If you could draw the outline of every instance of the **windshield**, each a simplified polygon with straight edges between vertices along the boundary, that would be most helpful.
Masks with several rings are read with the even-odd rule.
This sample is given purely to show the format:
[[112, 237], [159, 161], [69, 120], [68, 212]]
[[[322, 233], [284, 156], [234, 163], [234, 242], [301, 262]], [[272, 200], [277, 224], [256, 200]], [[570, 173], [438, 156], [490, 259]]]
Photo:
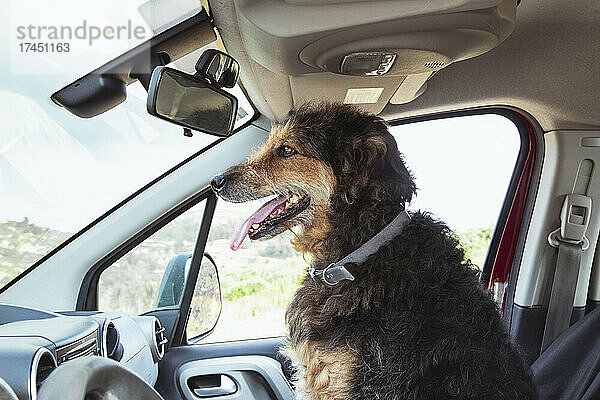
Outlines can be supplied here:
[[[146, 92], [138, 82], [128, 86], [126, 102], [99, 116], [89, 119], [78, 118], [52, 103], [49, 96], [60, 88], [165, 29], [199, 11], [199, 2], [192, 0], [170, 0], [168, 10], [154, 8], [167, 2], [119, 1], [81, 1], [62, 0], [49, 2], [9, 1], [10, 12], [2, 13], [0, 48], [8, 56], [0, 60], [0, 144], [0, 288], [5, 284], [71, 236], [128, 196], [161, 174], [215, 141], [216, 137], [200, 133], [185, 138], [180, 127], [150, 116], [146, 110]], [[237, 86], [233, 91], [240, 101], [237, 126], [251, 118], [253, 111]], [[202, 51], [189, 55], [197, 58]]]

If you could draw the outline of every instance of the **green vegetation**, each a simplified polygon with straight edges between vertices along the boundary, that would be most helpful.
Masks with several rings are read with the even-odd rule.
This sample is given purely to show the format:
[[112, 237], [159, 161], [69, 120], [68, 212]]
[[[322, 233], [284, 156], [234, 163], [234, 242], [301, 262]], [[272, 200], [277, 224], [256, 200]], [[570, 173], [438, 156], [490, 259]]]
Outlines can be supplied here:
[[30, 223], [26, 217], [24, 220], [19, 222], [13, 221], [0, 221], [0, 287], [7, 283], [16, 276], [45, 255], [69, 237], [71, 234], [57, 231], [46, 228], [42, 228]]
[[[222, 290], [223, 308], [216, 330], [207, 340], [216, 341], [280, 335], [285, 332], [284, 319], [285, 308], [308, 267], [308, 262], [291, 248], [289, 237], [281, 236], [268, 241], [251, 242], [247, 239], [238, 251], [234, 252], [229, 249], [229, 236], [238, 221], [232, 218], [215, 218], [206, 248], [216, 261]], [[100, 310], [121, 311], [137, 314], [153, 309], [158, 297], [158, 289], [166, 267], [173, 256], [192, 251], [203, 211], [203, 205], [199, 204], [163, 228], [115, 263], [102, 274], [99, 287]], [[0, 286], [68, 238], [70, 234], [38, 227], [25, 220], [20, 222], [5, 221], [0, 223]], [[477, 266], [482, 267], [493, 228], [469, 230], [458, 235], [467, 257]], [[193, 317], [189, 323], [195, 327]]]
[[472, 263], [480, 269], [483, 267], [487, 253], [488, 247], [491, 241], [494, 230], [492, 226], [487, 228], [470, 229], [464, 232], [458, 234], [459, 240], [462, 246], [465, 250], [465, 258], [470, 259]]

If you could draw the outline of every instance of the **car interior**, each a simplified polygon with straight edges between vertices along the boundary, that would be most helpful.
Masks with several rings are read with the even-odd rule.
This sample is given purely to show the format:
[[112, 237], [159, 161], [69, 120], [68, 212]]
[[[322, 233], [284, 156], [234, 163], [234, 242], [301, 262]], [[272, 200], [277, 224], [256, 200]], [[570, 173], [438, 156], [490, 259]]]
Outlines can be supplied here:
[[[595, 398], [599, 392], [599, 353], [600, 256], [595, 254], [600, 230], [600, 187], [594, 163], [600, 162], [600, 5], [597, 1], [519, 0], [370, 0], [190, 0], [187, 12], [174, 11], [167, 1], [149, 1], [146, 23], [153, 29], [153, 37], [93, 70], [80, 72], [81, 77], [47, 96], [67, 117], [92, 119], [122, 104], [136, 80], [148, 91], [148, 118], [157, 117], [177, 124], [186, 136], [201, 131], [220, 138], [153, 180], [60, 245], [0, 289], [0, 399], [85, 399], [93, 392], [103, 399], [148, 398], [163, 399], [294, 399], [290, 361], [279, 352], [283, 337], [202, 344], [202, 340], [213, 331], [222, 308], [216, 261], [205, 252], [217, 201], [208, 183], [213, 175], [246, 159], [268, 137], [271, 126], [304, 102], [325, 100], [351, 104], [385, 119], [392, 126], [466, 115], [499, 114], [513, 122], [520, 134], [520, 149], [481, 273], [481, 282], [497, 301], [505, 326], [532, 369], [539, 392], [550, 398]], [[156, 309], [139, 315], [100, 311], [98, 290], [100, 273], [171, 221], [202, 201], [205, 206], [192, 251], [172, 259], [162, 280]], [[185, 327], [194, 319], [198, 293], [205, 295], [200, 313], [207, 322], [202, 335], [189, 338]], [[249, 100], [251, 112], [240, 126], [238, 107], [243, 100], [228, 90], [237, 83]], [[202, 114], [195, 108], [171, 109], [175, 95], [181, 104], [196, 98], [207, 99]]]

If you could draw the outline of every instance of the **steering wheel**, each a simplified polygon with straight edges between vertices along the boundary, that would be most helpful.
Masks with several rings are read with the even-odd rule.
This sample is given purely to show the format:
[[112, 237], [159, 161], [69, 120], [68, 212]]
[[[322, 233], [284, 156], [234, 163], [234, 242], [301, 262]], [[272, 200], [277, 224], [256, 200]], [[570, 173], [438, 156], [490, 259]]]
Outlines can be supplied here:
[[16, 395], [9, 385], [1, 378], [0, 379], [0, 400], [18, 400], [18, 399]]
[[53, 371], [44, 382], [37, 396], [38, 400], [53, 400], [57, 399], [68, 400], [126, 400], [133, 399], [156, 400], [164, 400], [152, 387], [137, 375], [122, 366], [116, 361], [102, 357], [94, 356], [74, 360], [63, 364]]

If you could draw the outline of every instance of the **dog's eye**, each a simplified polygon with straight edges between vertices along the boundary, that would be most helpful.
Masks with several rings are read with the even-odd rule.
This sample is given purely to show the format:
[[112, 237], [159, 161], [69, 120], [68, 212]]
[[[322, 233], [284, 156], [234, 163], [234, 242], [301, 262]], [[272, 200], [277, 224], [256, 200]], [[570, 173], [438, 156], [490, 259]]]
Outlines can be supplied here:
[[289, 157], [297, 153], [296, 150], [288, 146], [284, 145], [281, 146], [277, 148], [277, 155], [281, 157]]

